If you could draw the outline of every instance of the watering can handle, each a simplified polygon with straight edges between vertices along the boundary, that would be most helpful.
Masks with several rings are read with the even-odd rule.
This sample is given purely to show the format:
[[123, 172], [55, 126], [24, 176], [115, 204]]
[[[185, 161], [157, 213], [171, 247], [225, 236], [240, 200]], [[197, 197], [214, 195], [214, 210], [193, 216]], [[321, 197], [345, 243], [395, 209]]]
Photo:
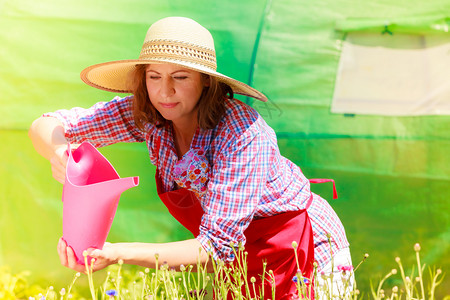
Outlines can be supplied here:
[[313, 179], [309, 179], [310, 183], [319, 183], [332, 182], [333, 186], [333, 199], [337, 199], [338, 197], [336, 188], [335, 183], [336, 182], [332, 179], [328, 179], [317, 178]]

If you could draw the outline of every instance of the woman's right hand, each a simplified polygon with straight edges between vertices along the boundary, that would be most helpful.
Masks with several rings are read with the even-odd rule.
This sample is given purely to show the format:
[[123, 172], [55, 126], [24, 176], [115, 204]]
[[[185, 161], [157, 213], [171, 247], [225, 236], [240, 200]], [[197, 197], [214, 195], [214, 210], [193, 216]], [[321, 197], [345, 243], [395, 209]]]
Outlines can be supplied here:
[[68, 159], [68, 147], [63, 145], [61, 145], [61, 146], [55, 149], [54, 153], [50, 158], [49, 162], [50, 161], [52, 173], [53, 177], [59, 182], [63, 184], [64, 184], [65, 180], [65, 176], [67, 163]]

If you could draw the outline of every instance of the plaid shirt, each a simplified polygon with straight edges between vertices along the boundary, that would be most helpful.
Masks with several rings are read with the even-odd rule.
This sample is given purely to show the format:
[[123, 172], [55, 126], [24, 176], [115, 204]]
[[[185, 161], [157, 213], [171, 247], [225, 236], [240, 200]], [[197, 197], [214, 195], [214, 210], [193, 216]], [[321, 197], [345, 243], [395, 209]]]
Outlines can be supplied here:
[[[222, 119], [214, 129], [197, 129], [191, 144], [191, 148], [204, 150], [211, 167], [211, 175], [207, 185], [207, 191], [200, 199], [204, 212], [200, 228], [200, 233], [197, 238], [206, 250], [211, 250], [215, 258], [229, 260], [233, 258], [230, 242], [237, 244], [245, 241], [244, 231], [253, 219], [275, 215], [284, 212], [304, 209], [311, 194], [309, 180], [305, 178], [299, 167], [280, 154], [275, 133], [255, 110], [237, 100], [226, 100], [226, 112]], [[147, 123], [143, 132], [134, 125], [131, 108], [133, 97], [115, 98], [111, 101], [98, 103], [89, 109], [75, 108], [68, 110], [61, 110], [43, 115], [57, 117], [64, 125], [67, 139], [72, 143], [80, 143], [87, 140], [97, 147], [101, 147], [118, 142], [147, 142], [151, 162], [157, 166], [165, 191], [174, 190], [173, 167], [178, 160], [174, 145], [171, 126], [159, 128]], [[344, 229], [338, 217], [326, 200], [314, 194], [314, 200], [308, 210], [312, 225], [315, 247], [315, 258], [319, 265], [319, 270], [331, 260], [327, 233], [331, 234], [331, 244], [333, 252], [348, 246]]]

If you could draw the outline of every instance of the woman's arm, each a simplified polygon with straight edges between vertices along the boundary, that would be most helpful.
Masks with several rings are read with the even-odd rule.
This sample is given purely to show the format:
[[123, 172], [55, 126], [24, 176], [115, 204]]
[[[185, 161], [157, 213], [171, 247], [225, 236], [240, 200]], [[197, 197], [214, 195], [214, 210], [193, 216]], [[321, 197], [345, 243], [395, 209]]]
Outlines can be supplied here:
[[[156, 259], [159, 266], [166, 264], [172, 268], [179, 270], [181, 265], [187, 266], [192, 265], [196, 269], [199, 262], [204, 266], [209, 260], [209, 256], [198, 241], [195, 239], [166, 243], [105, 243], [102, 249], [88, 249], [86, 254], [95, 259], [93, 267], [93, 271], [100, 270], [112, 264], [118, 263], [120, 259], [126, 264], [138, 265], [143, 267], [156, 268]], [[85, 266], [77, 263], [73, 250], [67, 246], [64, 240], [60, 239], [58, 246], [58, 251], [62, 265], [80, 272], [86, 272]], [[208, 272], [213, 272], [212, 265], [208, 264], [207, 268]]]
[[51, 164], [53, 177], [59, 182], [64, 183], [65, 177], [65, 172], [68, 156], [66, 152], [68, 143], [67, 139], [65, 137], [64, 129], [62, 124], [58, 119], [51, 117], [40, 117], [33, 122], [29, 130], [29, 136], [36, 151], [45, 158], [50, 161]]

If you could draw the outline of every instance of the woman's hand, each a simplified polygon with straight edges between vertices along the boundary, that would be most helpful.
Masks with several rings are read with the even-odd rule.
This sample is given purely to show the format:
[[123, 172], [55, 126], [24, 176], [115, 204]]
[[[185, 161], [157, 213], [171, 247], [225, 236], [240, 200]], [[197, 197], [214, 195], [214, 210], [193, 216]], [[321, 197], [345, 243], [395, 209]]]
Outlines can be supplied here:
[[32, 122], [29, 131], [29, 135], [34, 147], [39, 154], [50, 161], [53, 175], [54, 178], [61, 183], [64, 183], [65, 179], [65, 171], [68, 158], [67, 150], [68, 148], [68, 141], [65, 136], [65, 131], [62, 123], [58, 119], [51, 117], [41, 117]]
[[[118, 259], [114, 257], [115, 253], [114, 244], [109, 243], [105, 243], [102, 250], [96, 249], [91, 248], [86, 250], [86, 254], [91, 257], [95, 259], [93, 265], [92, 271], [94, 272], [103, 269], [112, 264], [117, 263]], [[61, 264], [69, 268], [82, 273], [87, 273], [86, 266], [78, 263], [76, 257], [72, 248], [68, 246], [65, 241], [61, 238], [58, 243], [57, 249], [59, 256]]]
[[53, 177], [59, 182], [63, 184], [64, 184], [65, 180], [65, 176], [67, 163], [68, 159], [68, 147], [64, 145], [59, 147], [55, 149], [54, 153], [50, 158], [49, 162], [50, 161], [52, 173]]

